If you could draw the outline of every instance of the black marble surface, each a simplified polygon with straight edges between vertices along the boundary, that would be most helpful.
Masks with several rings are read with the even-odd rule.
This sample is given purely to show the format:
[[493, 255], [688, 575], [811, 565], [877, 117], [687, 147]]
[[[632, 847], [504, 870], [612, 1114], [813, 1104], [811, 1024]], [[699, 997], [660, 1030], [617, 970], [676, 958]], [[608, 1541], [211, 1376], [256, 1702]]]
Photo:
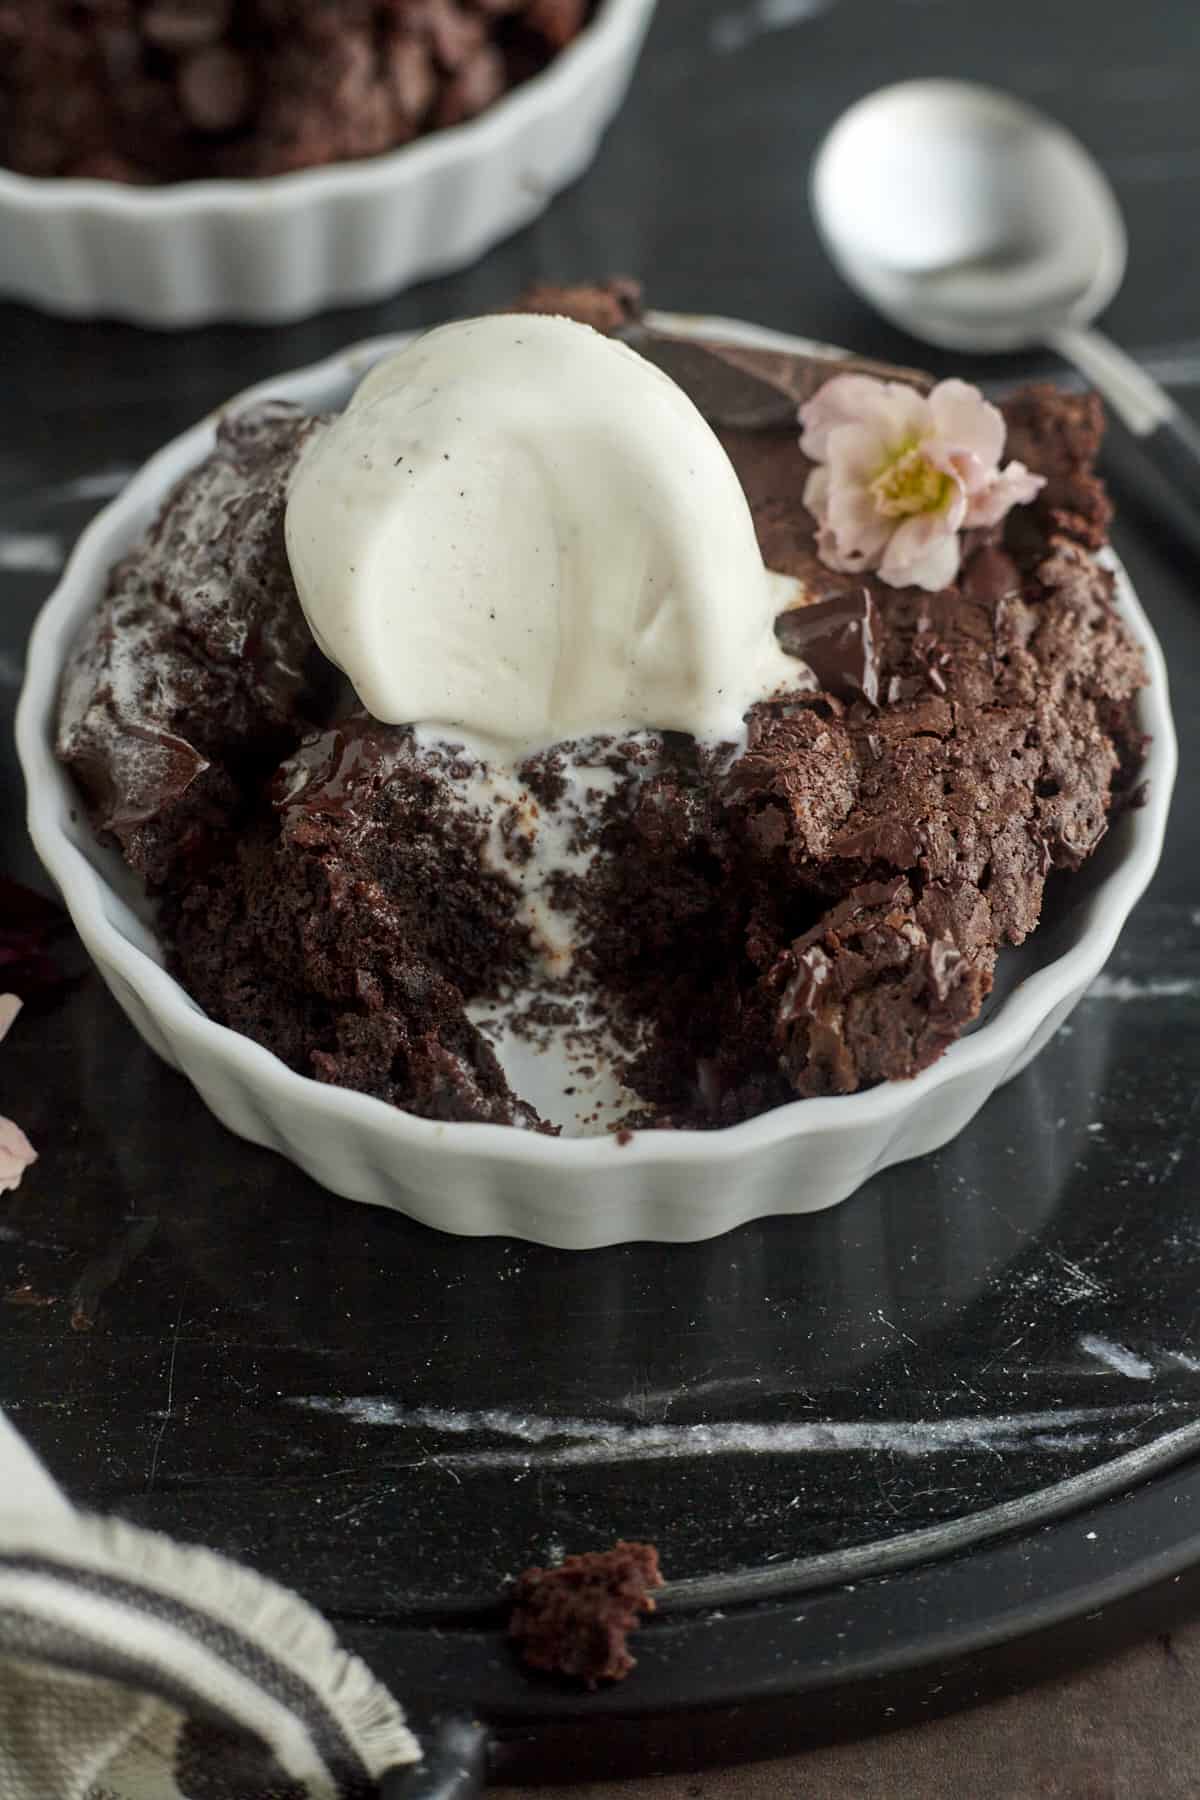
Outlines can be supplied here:
[[[141, 1044], [93, 975], [53, 1009], [24, 1016], [0, 1055], [0, 1098], [42, 1152], [19, 1193], [0, 1203], [0, 1399], [76, 1499], [226, 1550], [299, 1588], [339, 1622], [447, 1629], [492, 1604], [504, 1577], [530, 1561], [630, 1534], [655, 1538], [672, 1580], [701, 1583], [709, 1605], [736, 1605], [745, 1573], [961, 1519], [1092, 1470], [1200, 1420], [1200, 824], [1192, 795], [1198, 728], [1188, 695], [1200, 675], [1200, 571], [1185, 538], [1164, 525], [1126, 445], [1109, 464], [1122, 512], [1116, 539], [1169, 658], [1184, 768], [1164, 864], [1102, 981], [1039, 1060], [940, 1155], [885, 1173], [832, 1213], [752, 1226], [711, 1244], [569, 1254], [503, 1241], [460, 1241], [326, 1195], [274, 1156], [237, 1142]], [[1200, 207], [1200, 32], [1173, 0], [1129, 6], [1023, 0], [996, 9], [931, 0], [663, 0], [634, 92], [592, 172], [538, 224], [472, 270], [380, 306], [279, 330], [221, 329], [172, 337], [0, 308], [0, 702], [11, 714], [26, 633], [67, 546], [98, 503], [154, 447], [241, 386], [365, 336], [495, 304], [531, 280], [621, 269], [643, 274], [656, 304], [739, 316], [910, 361], [922, 354], [859, 307], [822, 261], [806, 210], [806, 163], [823, 130], [850, 100], [889, 78], [940, 72], [989, 78], [1057, 112], [1096, 149], [1129, 213], [1133, 262], [1107, 324], [1192, 408], [1200, 398], [1200, 267], [1189, 242]], [[0, 828], [6, 870], [35, 879], [8, 730], [0, 746]], [[993, 380], [1038, 361], [982, 366], [938, 360]]]

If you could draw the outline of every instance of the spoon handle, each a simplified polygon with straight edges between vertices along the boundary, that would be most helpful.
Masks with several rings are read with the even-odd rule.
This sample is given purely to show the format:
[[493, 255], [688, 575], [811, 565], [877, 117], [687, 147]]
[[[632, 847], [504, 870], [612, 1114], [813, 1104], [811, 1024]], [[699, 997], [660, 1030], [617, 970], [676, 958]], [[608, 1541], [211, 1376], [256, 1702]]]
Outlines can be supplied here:
[[1100, 332], [1068, 328], [1052, 334], [1051, 343], [1098, 390], [1135, 436], [1141, 451], [1163, 477], [1185, 496], [1193, 509], [1200, 506], [1200, 429], [1160, 386], [1130, 356]]

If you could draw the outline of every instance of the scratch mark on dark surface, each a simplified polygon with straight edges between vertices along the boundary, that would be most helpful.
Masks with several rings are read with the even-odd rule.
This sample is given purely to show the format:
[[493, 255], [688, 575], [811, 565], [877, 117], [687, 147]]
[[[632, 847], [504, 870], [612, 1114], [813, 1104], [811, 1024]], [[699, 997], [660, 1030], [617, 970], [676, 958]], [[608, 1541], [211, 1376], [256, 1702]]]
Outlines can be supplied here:
[[357, 1426], [508, 1439], [514, 1449], [472, 1448], [462, 1452], [426, 1453], [443, 1471], [536, 1465], [537, 1469], [646, 1459], [701, 1458], [722, 1455], [888, 1453], [910, 1458], [971, 1449], [1010, 1453], [1112, 1441], [1126, 1420], [1140, 1422], [1160, 1409], [1152, 1405], [1064, 1409], [1010, 1415], [925, 1419], [872, 1419], [789, 1422], [725, 1421], [704, 1424], [631, 1426], [600, 1419], [556, 1418], [490, 1409], [467, 1413], [428, 1407], [408, 1408], [383, 1396], [308, 1396], [290, 1396], [287, 1404], [348, 1419]]
[[881, 1309], [877, 1309], [876, 1316], [881, 1324], [886, 1328], [915, 1347], [919, 1348], [917, 1341], [906, 1331], [896, 1325], [884, 1315]]
[[186, 1290], [181, 1295], [176, 1318], [168, 1366], [167, 1392], [164, 1413], [153, 1446], [146, 1487], [147, 1493], [153, 1489], [160, 1452], [165, 1433], [172, 1417], [175, 1373]]

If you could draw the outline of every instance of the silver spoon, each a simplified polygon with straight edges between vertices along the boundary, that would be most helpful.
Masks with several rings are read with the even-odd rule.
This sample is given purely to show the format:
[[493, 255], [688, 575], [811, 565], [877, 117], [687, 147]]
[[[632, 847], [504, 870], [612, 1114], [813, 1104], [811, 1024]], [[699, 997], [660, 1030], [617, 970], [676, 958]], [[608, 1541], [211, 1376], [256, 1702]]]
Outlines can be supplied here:
[[929, 78], [879, 89], [843, 113], [817, 152], [810, 181], [814, 216], [827, 251], [847, 281], [889, 319], [916, 338], [953, 350], [1000, 352], [1049, 345], [1077, 368], [1122, 418], [1158, 467], [1195, 501], [1200, 494], [1200, 430], [1132, 358], [1090, 325], [1118, 289], [1127, 261], [1127, 238], [1116, 196], [1094, 160], [1072, 134], [1000, 90], [960, 81]]

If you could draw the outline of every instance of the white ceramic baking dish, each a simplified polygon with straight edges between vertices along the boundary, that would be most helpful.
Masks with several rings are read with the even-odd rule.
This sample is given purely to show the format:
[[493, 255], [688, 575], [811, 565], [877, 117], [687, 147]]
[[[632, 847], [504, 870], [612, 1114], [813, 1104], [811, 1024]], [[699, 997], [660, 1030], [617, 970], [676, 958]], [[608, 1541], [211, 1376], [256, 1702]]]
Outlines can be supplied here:
[[214, 180], [140, 189], [109, 181], [29, 177], [0, 169], [0, 293], [66, 315], [112, 317], [160, 327], [186, 327], [216, 320], [269, 323], [294, 320], [323, 309], [375, 300], [419, 280], [459, 268], [538, 216], [555, 194], [584, 172], [628, 87], [656, 0], [601, 0], [595, 18], [547, 68], [468, 123], [436, 132], [386, 154], [259, 180]]
[[[1150, 735], [1146, 804], [1119, 819], [1075, 885], [1067, 913], [1000, 958], [996, 992], [983, 1022], [919, 1077], [848, 1096], [797, 1101], [743, 1124], [715, 1132], [644, 1131], [622, 1144], [613, 1137], [557, 1140], [498, 1125], [435, 1123], [295, 1073], [265, 1049], [209, 1019], [162, 967], [151, 915], [120, 858], [95, 842], [70, 779], [54, 758], [52, 744], [60, 670], [82, 622], [99, 600], [109, 568], [154, 517], [167, 491], [213, 444], [214, 420], [210, 417], [160, 451], [85, 531], [33, 632], [17, 722], [33, 840], [103, 978], [144, 1039], [190, 1080], [214, 1113], [235, 1133], [281, 1152], [328, 1188], [349, 1198], [393, 1207], [441, 1229], [467, 1234], [504, 1233], [558, 1246], [589, 1247], [636, 1239], [690, 1240], [708, 1237], [760, 1216], [817, 1210], [843, 1200], [878, 1169], [937, 1148], [963, 1129], [996, 1088], [1020, 1071], [1057, 1030], [1103, 966], [1160, 856], [1175, 770], [1176, 750], [1163, 657], [1126, 575], [1118, 569], [1118, 604], [1146, 653], [1151, 680], [1140, 701], [1140, 723]], [[342, 406], [369, 364], [406, 340], [390, 339], [357, 347], [316, 367], [273, 379], [238, 399], [282, 395], [313, 409]], [[654, 321], [672, 331], [820, 353], [822, 347], [731, 321], [661, 316]]]

